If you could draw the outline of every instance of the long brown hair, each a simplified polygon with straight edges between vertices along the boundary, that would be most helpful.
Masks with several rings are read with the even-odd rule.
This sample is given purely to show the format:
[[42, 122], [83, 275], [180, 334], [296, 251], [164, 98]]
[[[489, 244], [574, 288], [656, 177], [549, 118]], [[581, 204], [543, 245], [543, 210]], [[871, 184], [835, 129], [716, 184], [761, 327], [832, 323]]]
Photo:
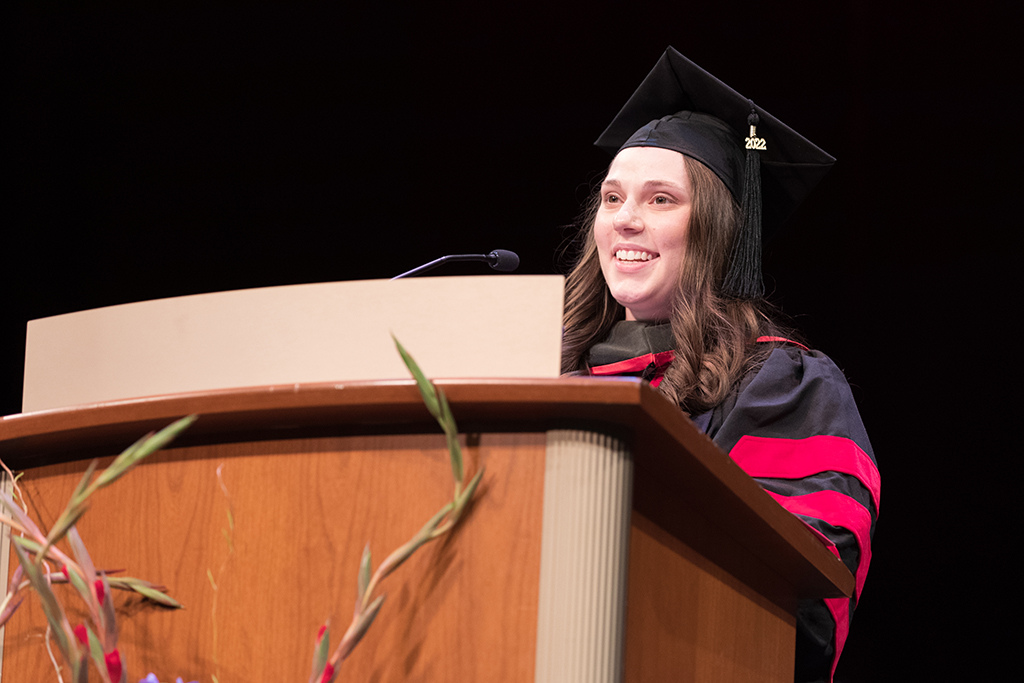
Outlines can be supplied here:
[[[674, 340], [675, 357], [658, 388], [692, 415], [722, 403], [734, 383], [747, 372], [763, 363], [774, 345], [754, 342], [760, 336], [794, 337], [792, 331], [782, 329], [769, 315], [770, 307], [764, 300], [740, 300], [720, 295], [741, 211], [722, 181], [703, 164], [683, 156], [694, 194], [683, 265], [678, 276], [678, 292], [670, 318]], [[593, 228], [601, 197], [598, 188], [581, 215], [577, 242], [579, 251], [567, 279], [563, 327], [562, 373], [573, 373], [587, 370], [586, 355], [593, 345], [606, 337], [615, 323], [625, 317], [625, 308], [613, 299], [601, 271]]]

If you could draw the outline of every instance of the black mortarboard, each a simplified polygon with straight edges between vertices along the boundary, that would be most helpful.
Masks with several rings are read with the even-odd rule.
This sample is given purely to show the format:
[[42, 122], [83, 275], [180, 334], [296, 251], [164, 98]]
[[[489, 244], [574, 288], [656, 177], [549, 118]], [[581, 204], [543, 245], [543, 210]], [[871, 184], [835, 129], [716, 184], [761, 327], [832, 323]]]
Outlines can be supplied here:
[[625, 147], [647, 146], [672, 149], [703, 163], [721, 179], [742, 207], [743, 220], [724, 290], [737, 297], [753, 298], [761, 295], [760, 241], [771, 237], [831, 167], [835, 159], [767, 112], [669, 46], [654, 68], [594, 144], [613, 155]]

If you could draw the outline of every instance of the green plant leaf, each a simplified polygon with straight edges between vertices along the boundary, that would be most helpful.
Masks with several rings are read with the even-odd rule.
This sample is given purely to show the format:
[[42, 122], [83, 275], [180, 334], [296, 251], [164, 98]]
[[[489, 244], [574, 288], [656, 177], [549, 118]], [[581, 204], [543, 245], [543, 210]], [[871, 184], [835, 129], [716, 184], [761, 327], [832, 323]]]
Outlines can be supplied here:
[[416, 362], [392, 333], [392, 338], [406, 366], [415, 379], [418, 388], [425, 404], [431, 415], [438, 419], [440, 412], [437, 396], [434, 386], [426, 377]]
[[88, 683], [88, 668], [87, 664], [88, 654], [80, 648], [78, 648], [74, 659], [70, 660], [72, 672], [71, 679], [73, 683]]
[[[81, 539], [76, 527], [72, 527], [67, 534], [67, 540], [71, 549], [76, 562], [83, 571], [85, 580], [89, 582], [95, 581], [97, 575], [94, 565], [84, 543]], [[70, 575], [75, 573], [69, 570]]]
[[46, 538], [46, 544], [43, 551], [45, 555], [48, 551], [50, 546], [54, 545], [64, 538], [68, 531], [75, 526], [88, 509], [88, 505], [83, 502], [81, 505], [70, 505], [62, 514], [51, 529]]
[[[176, 609], [184, 609], [181, 604], [161, 591], [148, 585], [131, 584], [128, 587], [142, 596], [159, 604]], [[215, 590], [217, 588], [212, 577], [208, 571], [208, 577]]]
[[472, 498], [484, 473], [484, 468], [481, 468], [469, 483], [465, 490], [456, 496], [454, 507], [450, 521], [450, 526], [457, 524], [469, 502]]
[[101, 483], [98, 478], [91, 486], [88, 492], [90, 494], [97, 489], [110, 483], [129, 469], [133, 460], [145, 443], [155, 435], [153, 431], [139, 439], [121, 452], [115, 459], [100, 475], [100, 477], [106, 476], [107, 480], [106, 483]]
[[380, 595], [374, 600], [360, 616], [355, 626], [352, 640], [349, 645], [348, 652], [350, 652], [360, 641], [365, 635], [375, 619], [385, 599], [386, 595]]
[[454, 503], [448, 503], [431, 518], [412, 539], [391, 553], [379, 567], [380, 579], [386, 578], [414, 554], [416, 550], [426, 543], [435, 538], [434, 532], [437, 527], [453, 507]]
[[16, 539], [11, 539], [16, 541], [27, 551], [36, 555], [39, 554], [44, 546], [31, 539], [20, 537]]
[[464, 475], [464, 469], [462, 453], [458, 438], [458, 429], [446, 396], [442, 390], [436, 388], [434, 384], [426, 377], [416, 362], [396, 338], [392, 335], [394, 341], [403, 361], [415, 379], [422, 398], [428, 410], [435, 418], [446, 435], [446, 440], [454, 479], [458, 485], [462, 486]]
[[6, 606], [0, 613], [0, 628], [7, 622], [23, 601], [25, 597], [20, 597], [16, 600], [9, 601]]
[[57, 641], [58, 647], [66, 660], [74, 666], [75, 661], [81, 658], [80, 651], [62, 608], [57, 600], [43, 574], [27, 554], [24, 539], [16, 537], [12, 539], [15, 551], [26, 577], [40, 598], [46, 618]]
[[31, 518], [16, 503], [11, 496], [0, 489], [0, 500], [9, 511], [17, 522], [29, 533], [37, 539], [43, 539], [45, 536]]
[[105, 574], [100, 574], [99, 582], [101, 580], [104, 590], [104, 597], [100, 604], [100, 610], [102, 617], [101, 624], [105, 631], [105, 641], [108, 651], [117, 647], [118, 635], [117, 625], [115, 612], [113, 604], [111, 587]]
[[76, 524], [88, 509], [86, 501], [94, 492], [111, 484], [129, 471], [145, 457], [166, 445], [195, 421], [196, 415], [190, 415], [176, 421], [154, 434], [149, 435], [138, 441], [119, 455], [112, 464], [101, 473], [91, 485], [87, 483], [96, 463], [91, 464], [76, 489], [67, 507], [47, 535], [47, 546], [53, 545], [63, 538], [69, 529]]
[[90, 492], [109, 485], [125, 474], [143, 459], [154, 452], [164, 447], [192, 424], [197, 419], [197, 415], [189, 415], [178, 420], [154, 434], [148, 435], [128, 448], [105, 470], [100, 474]]
[[312, 671], [311, 682], [320, 680], [329, 655], [330, 635], [329, 625], [325, 625], [324, 631], [315, 647]]
[[439, 389], [438, 394], [441, 414], [438, 420], [446, 435], [446, 439], [454, 479], [460, 486], [463, 482], [464, 470], [461, 448], [458, 438], [458, 430], [447, 399], [443, 391]]
[[381, 595], [372, 602], [360, 618], [360, 632], [358, 636], [361, 639], [375, 619], [385, 599], [386, 595]]
[[486, 467], [482, 467], [473, 478], [460, 497], [457, 505], [460, 509], [466, 505], [472, 498], [480, 482]]
[[99, 462], [99, 459], [94, 459], [88, 466], [79, 483], [73, 493], [70, 500], [74, 501], [79, 498], [84, 496], [90, 482]]
[[73, 587], [82, 595], [87, 605], [92, 605], [93, 601], [92, 602], [91, 592], [86, 581], [75, 571], [69, 568], [68, 571], [68, 578]]
[[367, 543], [362, 556], [358, 575], [357, 586], [358, 593], [357, 602], [362, 603], [366, 597], [365, 594], [371, 578], [371, 570], [372, 566], [371, 559], [371, 552], [369, 543]]
[[99, 639], [89, 624], [85, 624], [88, 638], [89, 653], [96, 668], [100, 671], [103, 678], [109, 680], [109, 674], [107, 671], [103, 647]]

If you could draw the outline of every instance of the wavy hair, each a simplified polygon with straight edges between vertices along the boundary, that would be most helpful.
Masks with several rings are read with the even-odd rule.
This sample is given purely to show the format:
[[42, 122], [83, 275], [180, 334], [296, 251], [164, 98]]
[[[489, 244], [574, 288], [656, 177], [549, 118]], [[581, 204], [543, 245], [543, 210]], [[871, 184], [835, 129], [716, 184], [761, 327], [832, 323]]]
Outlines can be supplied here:
[[[675, 357], [658, 388], [687, 412], [695, 415], [722, 403], [732, 386], [746, 373], [764, 363], [775, 344], [754, 342], [760, 336], [794, 337], [794, 333], [775, 322], [770, 314], [771, 308], [763, 298], [755, 300], [736, 299], [720, 294], [740, 218], [740, 208], [720, 179], [702, 164], [683, 156], [694, 194], [683, 264], [678, 275], [677, 293], [670, 319], [674, 341]], [[614, 324], [625, 317], [625, 308], [613, 298], [601, 272], [593, 227], [601, 199], [599, 187], [587, 204], [579, 220], [576, 257], [567, 277], [563, 329], [562, 373], [584, 374], [588, 369], [586, 356], [592, 346], [606, 338]]]

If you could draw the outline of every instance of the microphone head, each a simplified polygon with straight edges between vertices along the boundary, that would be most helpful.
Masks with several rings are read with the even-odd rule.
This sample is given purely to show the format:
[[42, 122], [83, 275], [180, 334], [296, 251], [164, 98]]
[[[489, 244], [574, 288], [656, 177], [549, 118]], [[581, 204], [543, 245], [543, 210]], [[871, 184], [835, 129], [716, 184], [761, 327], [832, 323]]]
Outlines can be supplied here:
[[487, 257], [488, 262], [492, 268], [500, 272], [512, 272], [518, 267], [520, 260], [517, 254], [511, 251], [500, 249], [496, 249], [489, 253]]

